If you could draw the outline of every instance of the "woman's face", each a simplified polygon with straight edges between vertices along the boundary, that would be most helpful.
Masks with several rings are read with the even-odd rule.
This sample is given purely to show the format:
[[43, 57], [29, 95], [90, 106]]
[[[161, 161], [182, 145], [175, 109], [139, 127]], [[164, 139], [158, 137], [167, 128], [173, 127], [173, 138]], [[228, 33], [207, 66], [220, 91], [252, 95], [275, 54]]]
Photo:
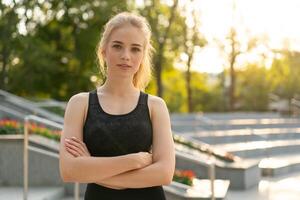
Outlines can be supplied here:
[[102, 53], [105, 61], [107, 65], [108, 75], [113, 73], [113, 75], [128, 76], [132, 76], [137, 72], [142, 61], [143, 56], [144, 52], [144, 44], [145, 40], [141, 30], [131, 25], [125, 25], [112, 31], [111, 35], [110, 35], [108, 43], [106, 47]]

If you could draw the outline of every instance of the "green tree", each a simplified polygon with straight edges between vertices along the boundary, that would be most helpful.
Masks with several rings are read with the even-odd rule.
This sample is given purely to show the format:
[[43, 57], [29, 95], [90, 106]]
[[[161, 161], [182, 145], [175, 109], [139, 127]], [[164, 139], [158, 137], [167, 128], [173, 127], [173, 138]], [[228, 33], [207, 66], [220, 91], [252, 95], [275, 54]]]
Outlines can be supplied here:
[[300, 73], [300, 52], [284, 50], [276, 53], [278, 54], [276, 55], [281, 55], [281, 58], [278, 58], [274, 59], [274, 60], [269, 73], [268, 79], [270, 83], [271, 87], [271, 92], [277, 95], [283, 99], [288, 99], [289, 103], [291, 109], [291, 101], [292, 99], [295, 95], [300, 93], [300, 87], [299, 89], [300, 79], [299, 81]]
[[[187, 103], [188, 107], [188, 111], [189, 113], [194, 112], [194, 106], [192, 98], [192, 94], [191, 81], [192, 78], [191, 67], [194, 56], [195, 50], [195, 48], [199, 47], [203, 47], [206, 43], [206, 41], [203, 36], [201, 36], [199, 29], [200, 28], [199, 13], [196, 12], [195, 8], [194, 8], [191, 15], [188, 15], [190, 11], [186, 10], [185, 9], [186, 21], [187, 24], [188, 17], [192, 17], [193, 24], [190, 28], [186, 23], [186, 27], [183, 32], [184, 38], [184, 52], [187, 56], [187, 60], [186, 64], [187, 68], [185, 76], [186, 78]], [[193, 1], [188, 1], [189, 5], [193, 3]]]
[[254, 64], [250, 64], [243, 70], [238, 71], [237, 73], [239, 77], [239, 80], [237, 84], [237, 97], [240, 109], [250, 111], [266, 111], [268, 108], [268, 97], [270, 89], [268, 80], [266, 79], [267, 75], [267, 70], [265, 67], [261, 67]]
[[148, 0], [144, 1], [144, 5], [138, 9], [141, 14], [147, 18], [151, 26], [153, 35], [152, 39], [155, 50], [154, 58], [153, 59], [154, 69], [156, 93], [159, 96], [163, 97], [163, 91], [164, 85], [162, 77], [163, 72], [166, 68], [166, 66], [173, 67], [167, 63], [173, 63], [175, 58], [177, 57], [182, 49], [183, 41], [184, 41], [182, 33], [185, 28], [185, 23], [184, 19], [181, 15], [180, 11], [178, 7], [178, 0], [174, 0], [172, 6], [167, 6], [169, 5], [163, 3], [159, 0]]
[[96, 83], [91, 81], [91, 76], [95, 75], [98, 79], [102, 79], [97, 68], [95, 49], [100, 38], [100, 34], [103, 26], [111, 16], [118, 12], [127, 10], [127, 6], [126, 2], [121, 4], [119, 1], [110, 1], [90, 0], [82, 2], [78, 1], [54, 1], [45, 1], [31, 5], [25, 5], [27, 10], [31, 10], [34, 16], [34, 10], [40, 10], [40, 17], [44, 20], [39, 20], [35, 17], [30, 18], [26, 24], [27, 34], [22, 37], [22, 45], [19, 51], [19, 56], [20, 62], [10, 70], [10, 76], [11, 82], [9, 90], [12, 90], [18, 94], [46, 96], [62, 100], [66, 100], [70, 95], [91, 88]]
[[7, 89], [7, 86], [9, 82], [8, 75], [8, 73], [12, 66], [17, 62], [18, 62], [18, 59], [15, 59], [16, 50], [18, 49], [19, 39], [18, 41], [19, 36], [19, 33], [16, 26], [19, 22], [20, 20], [16, 11], [20, 6], [19, 4], [14, 1], [13, 1], [9, 4], [4, 4], [3, 1], [0, 1], [0, 89]]

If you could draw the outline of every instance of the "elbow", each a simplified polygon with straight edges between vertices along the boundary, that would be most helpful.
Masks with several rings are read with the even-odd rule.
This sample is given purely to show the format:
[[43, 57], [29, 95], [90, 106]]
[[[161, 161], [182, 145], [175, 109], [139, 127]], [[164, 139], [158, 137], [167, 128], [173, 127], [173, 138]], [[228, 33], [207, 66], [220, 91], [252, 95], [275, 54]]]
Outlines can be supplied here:
[[70, 177], [72, 176], [70, 176], [66, 173], [61, 173], [60, 175], [63, 182], [66, 183], [70, 183], [75, 181]]
[[74, 181], [71, 175], [72, 174], [71, 169], [71, 168], [66, 166], [62, 163], [60, 162], [59, 170], [60, 174], [61, 180], [66, 183], [73, 182], [74, 182]]
[[70, 174], [65, 171], [66, 170], [60, 169], [60, 176], [63, 182], [66, 183], [73, 182], [73, 180], [72, 180], [70, 175], [68, 175]]
[[167, 185], [171, 184], [173, 179], [173, 175], [171, 176], [166, 176], [164, 181], [163, 185]]
[[164, 170], [164, 176], [162, 176], [163, 178], [163, 185], [168, 185], [172, 183], [174, 172], [175, 171], [169, 168], [165, 169]]

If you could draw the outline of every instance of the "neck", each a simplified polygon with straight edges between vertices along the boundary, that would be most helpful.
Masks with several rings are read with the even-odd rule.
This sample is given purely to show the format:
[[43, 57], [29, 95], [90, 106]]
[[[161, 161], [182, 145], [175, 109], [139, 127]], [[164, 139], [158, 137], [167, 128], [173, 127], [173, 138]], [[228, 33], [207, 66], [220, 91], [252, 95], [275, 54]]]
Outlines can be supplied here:
[[107, 77], [107, 79], [103, 85], [101, 86], [101, 90], [102, 92], [106, 92], [110, 94], [119, 96], [123, 96], [127, 94], [134, 93], [138, 90], [134, 85], [132, 79], [133, 78], [119, 78], [121, 77], [115, 78], [111, 77]]

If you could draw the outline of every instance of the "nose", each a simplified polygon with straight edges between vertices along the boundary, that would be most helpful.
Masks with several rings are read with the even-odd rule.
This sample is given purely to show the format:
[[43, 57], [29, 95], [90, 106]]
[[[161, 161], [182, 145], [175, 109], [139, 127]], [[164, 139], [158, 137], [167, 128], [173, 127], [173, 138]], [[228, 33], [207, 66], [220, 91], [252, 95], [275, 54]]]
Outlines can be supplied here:
[[129, 50], [125, 49], [124, 50], [122, 53], [121, 58], [123, 60], [129, 60], [130, 58], [130, 54]]

